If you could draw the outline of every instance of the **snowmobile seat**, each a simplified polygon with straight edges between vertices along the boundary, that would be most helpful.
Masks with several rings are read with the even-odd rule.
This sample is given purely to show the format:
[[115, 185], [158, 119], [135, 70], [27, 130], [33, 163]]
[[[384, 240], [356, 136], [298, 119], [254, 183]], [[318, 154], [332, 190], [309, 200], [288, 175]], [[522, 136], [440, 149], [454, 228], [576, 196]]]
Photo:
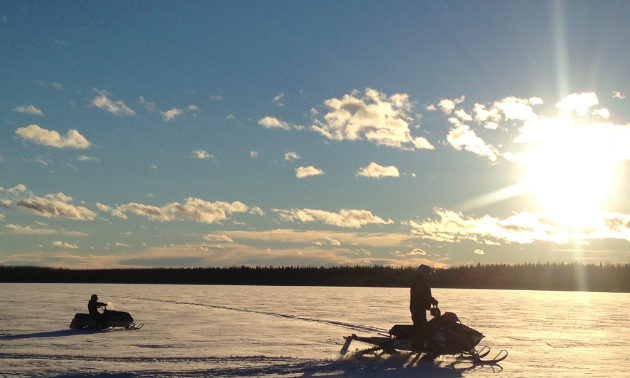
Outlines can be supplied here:
[[389, 334], [395, 338], [411, 340], [413, 335], [413, 325], [395, 325], [389, 330]]

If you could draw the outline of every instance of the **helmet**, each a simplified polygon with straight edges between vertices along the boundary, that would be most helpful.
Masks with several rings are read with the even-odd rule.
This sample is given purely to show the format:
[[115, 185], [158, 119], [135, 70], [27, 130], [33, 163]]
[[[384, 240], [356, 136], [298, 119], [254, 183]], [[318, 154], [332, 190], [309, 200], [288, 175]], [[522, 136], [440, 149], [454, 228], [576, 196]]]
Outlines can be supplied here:
[[427, 265], [426, 265], [423, 264], [418, 267], [417, 271], [421, 274], [426, 278], [428, 279], [435, 271], [434, 269]]
[[98, 300], [98, 296], [95, 294], [94, 293], [91, 297], [91, 300]]

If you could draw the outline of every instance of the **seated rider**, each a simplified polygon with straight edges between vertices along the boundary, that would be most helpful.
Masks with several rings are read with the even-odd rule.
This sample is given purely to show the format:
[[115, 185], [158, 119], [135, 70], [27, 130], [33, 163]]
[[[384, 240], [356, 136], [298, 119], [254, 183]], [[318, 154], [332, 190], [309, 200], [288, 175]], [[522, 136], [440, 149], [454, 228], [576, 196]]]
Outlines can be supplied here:
[[104, 303], [98, 302], [98, 296], [94, 293], [88, 303], [88, 307], [89, 313], [92, 317], [98, 321], [100, 326], [102, 326], [106, 323], [107, 319], [105, 313], [100, 313], [98, 310], [99, 308], [108, 306]]
[[431, 305], [438, 306], [438, 301], [432, 297], [429, 281], [431, 276], [435, 272], [433, 268], [423, 264], [417, 270], [418, 274], [414, 278], [411, 285], [410, 306], [410, 310], [412, 315], [414, 338], [413, 337], [414, 348], [420, 348], [424, 347], [424, 341], [426, 338], [426, 326], [427, 322], [426, 311], [431, 309]]

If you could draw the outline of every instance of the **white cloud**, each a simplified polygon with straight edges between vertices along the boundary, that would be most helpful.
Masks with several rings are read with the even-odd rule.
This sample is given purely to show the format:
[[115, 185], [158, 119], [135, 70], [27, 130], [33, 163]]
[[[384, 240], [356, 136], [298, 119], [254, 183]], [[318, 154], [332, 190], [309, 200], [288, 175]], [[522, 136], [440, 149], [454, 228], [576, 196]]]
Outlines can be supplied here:
[[209, 98], [214, 101], [220, 101], [224, 100], [224, 97], [221, 95], [210, 95]]
[[256, 151], [250, 151], [250, 157], [254, 158], [257, 157], [258, 157], [258, 152]]
[[467, 113], [466, 112], [464, 109], [459, 109], [454, 112], [454, 115], [458, 118], [463, 121], [471, 121], [473, 120], [472, 116]]
[[181, 109], [174, 108], [162, 113], [160, 110], [160, 114], [163, 116], [164, 120], [168, 121], [173, 119], [182, 114], [183, 114], [183, 110]]
[[617, 91], [613, 91], [612, 94], [613, 92], [613, 98], [625, 99], [626, 96]]
[[230, 214], [240, 212], [245, 212], [249, 209], [246, 205], [238, 201], [231, 203], [218, 201], [214, 203], [191, 197], [189, 197], [184, 204], [173, 202], [161, 207], [147, 205], [136, 203], [131, 203], [117, 207], [118, 210], [124, 213], [129, 212], [146, 217], [152, 220], [169, 221], [180, 218], [185, 218], [204, 223], [213, 223], [228, 219]]
[[469, 126], [460, 123], [459, 120], [451, 118], [457, 126], [450, 130], [447, 136], [447, 143], [457, 150], [461, 150], [464, 149], [480, 156], [485, 157], [492, 161], [496, 161], [498, 151], [491, 145], [487, 144], [481, 138], [477, 136], [474, 130], [471, 130]]
[[32, 114], [36, 115], [43, 116], [43, 112], [39, 109], [37, 108], [33, 105], [23, 105], [17, 107], [13, 109], [14, 112], [18, 112], [28, 114]]
[[286, 161], [301, 159], [301, 157], [295, 152], [286, 152], [284, 156], [284, 160], [288, 160]]
[[73, 249], [77, 249], [79, 248], [75, 245], [77, 244], [70, 244], [65, 242], [59, 241], [53, 241], [53, 245], [56, 246], [64, 248]]
[[14, 201], [5, 202], [6, 206], [18, 208], [17, 209], [48, 218], [55, 217], [78, 220], [94, 220], [96, 213], [82, 206], [76, 206], [69, 203], [71, 200], [65, 200], [62, 198], [51, 195], [47, 198], [43, 198], [31, 195], [31, 197]]
[[498, 123], [504, 118], [507, 120], [514, 120], [535, 121], [539, 119], [530, 105], [538, 105], [543, 103], [542, 99], [535, 97], [529, 99], [525, 99], [514, 97], [508, 97], [495, 102], [488, 110], [485, 105], [476, 103], [473, 108], [474, 120], [478, 123], [483, 123], [485, 128], [490, 129], [496, 129], [499, 127]]
[[486, 253], [481, 249], [477, 249], [473, 252], [476, 254], [482, 255]]
[[273, 102], [277, 104], [279, 106], [284, 106], [284, 104], [280, 101], [284, 96], [285, 95], [281, 92], [276, 96], [274, 97]]
[[116, 115], [123, 116], [132, 116], [136, 114], [134, 110], [128, 107], [122, 100], [118, 101], [113, 101], [107, 97], [110, 93], [106, 91], [102, 91], [95, 88], [94, 91], [99, 94], [93, 99], [91, 103], [92, 105]]
[[426, 220], [420, 223], [409, 221], [413, 234], [428, 239], [444, 242], [458, 242], [464, 240], [471, 240], [476, 242], [491, 245], [501, 242], [511, 243], [528, 244], [538, 241], [543, 241], [563, 244], [575, 242], [584, 243], [598, 239], [611, 239], [626, 240], [630, 239], [630, 215], [599, 212], [593, 215], [592, 224], [587, 228], [549, 218], [544, 214], [519, 213], [503, 219], [492, 217], [488, 215], [478, 218], [471, 217], [449, 210], [438, 208], [434, 210], [439, 219], [435, 220]]
[[260, 207], [256, 206], [252, 206], [249, 211], [250, 214], [263, 215], [265, 215], [265, 213]]
[[191, 157], [201, 159], [206, 159], [213, 158], [213, 155], [204, 150], [193, 150], [192, 153]]
[[311, 176], [322, 175], [324, 174], [324, 171], [320, 169], [316, 168], [312, 166], [307, 166], [309, 167], [300, 167], [296, 168], [296, 177], [299, 178], [303, 178]]
[[287, 123], [283, 121], [281, 121], [274, 117], [266, 116], [258, 121], [258, 123], [268, 129], [277, 128], [283, 129], [285, 130], [289, 130], [293, 127]]
[[272, 209], [274, 212], [278, 213], [283, 221], [289, 221], [294, 222], [298, 221], [303, 223], [310, 222], [321, 222], [339, 227], [358, 228], [370, 224], [391, 224], [394, 222], [390, 219], [386, 221], [379, 217], [374, 215], [369, 210], [347, 209], [342, 209], [339, 213], [335, 213], [322, 210], [306, 209], [292, 209], [288, 210]]
[[610, 117], [610, 112], [609, 110], [605, 108], [602, 108], [595, 111], [593, 112], [596, 114], [600, 116], [605, 119], [611, 118]]
[[206, 234], [205, 236], [204, 234], [204, 239], [211, 242], [225, 242], [232, 243], [233, 241], [232, 239], [225, 235]]
[[364, 97], [358, 98], [359, 91], [354, 91], [350, 94], [346, 94], [340, 99], [334, 98], [324, 101], [324, 105], [328, 108], [328, 112], [320, 119], [315, 119], [311, 129], [321, 134], [328, 139], [340, 141], [345, 140], [359, 140], [366, 139], [374, 144], [403, 149], [433, 149], [434, 147], [423, 137], [412, 137], [409, 126], [413, 119], [409, 114], [413, 108], [407, 94], [395, 94], [389, 97], [376, 90], [367, 88]]
[[542, 100], [537, 98], [527, 99], [523, 99], [515, 97], [507, 97], [495, 103], [493, 107], [498, 108], [504, 115], [506, 120], [515, 120], [534, 121], [538, 119], [538, 117], [534, 112], [530, 105], [531, 104], [539, 104], [538, 99], [542, 104]]
[[97, 201], [96, 206], [100, 211], [106, 212], [110, 212], [111, 215], [117, 217], [124, 219], [128, 219], [127, 215], [120, 211], [120, 210], [112, 208], [106, 205], [105, 205], [98, 202]]
[[30, 125], [26, 127], [19, 128], [14, 132], [25, 140], [29, 140], [34, 143], [59, 148], [69, 148], [84, 149], [89, 147], [92, 144], [76, 130], [69, 130], [66, 135], [62, 137], [57, 131], [52, 131], [44, 129], [36, 125]]
[[372, 161], [367, 167], [363, 167], [358, 170], [357, 175], [358, 176], [375, 178], [390, 177], [399, 177], [400, 175], [399, 170], [394, 166], [382, 166]]
[[139, 99], [139, 103], [144, 105], [145, 109], [151, 113], [153, 113], [155, 110], [155, 103], [144, 100], [146, 99], [142, 96], [140, 96]]
[[98, 158], [86, 156], [87, 155], [82, 155], [78, 157], [77, 156], [76, 160], [83, 161], [92, 161], [99, 162], [100, 160]]
[[11, 233], [25, 235], [47, 235], [58, 234], [59, 231], [57, 230], [46, 228], [33, 228], [30, 226], [24, 226], [9, 224], [5, 226]]
[[131, 246], [129, 245], [124, 243], [116, 242], [115, 245], [117, 247], [123, 247], [127, 248]]
[[231, 119], [229, 120], [235, 119], [235, 116], [231, 114], [230, 113], [227, 117], [226, 115], [226, 119]]
[[567, 111], [575, 111], [579, 115], [583, 115], [587, 114], [589, 108], [599, 104], [599, 102], [596, 93], [581, 93], [579, 94], [573, 93], [557, 103], [556, 102], [556, 107], [562, 110]]
[[41, 81], [35, 81], [35, 83], [43, 87], [50, 86], [51, 86], [59, 90], [62, 89], [63, 86], [61, 84], [54, 82], [50, 82], [46, 83]]
[[419, 248], [415, 248], [410, 252], [406, 255], [412, 256], [416, 256], [419, 255], [426, 256], [427, 254], [425, 251]]
[[462, 96], [458, 99], [442, 99], [438, 104], [438, 105], [442, 111], [444, 113], [448, 115], [452, 113], [456, 106], [457, 105], [461, 103], [465, 100], [465, 96]]

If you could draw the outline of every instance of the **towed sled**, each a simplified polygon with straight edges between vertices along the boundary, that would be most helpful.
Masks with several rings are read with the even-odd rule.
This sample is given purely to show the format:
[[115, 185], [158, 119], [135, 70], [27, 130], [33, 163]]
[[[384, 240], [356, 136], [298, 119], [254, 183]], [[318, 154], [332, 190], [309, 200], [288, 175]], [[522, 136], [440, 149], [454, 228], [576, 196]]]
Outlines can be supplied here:
[[345, 341], [340, 353], [345, 356], [352, 341], [356, 340], [373, 346], [369, 348], [355, 351], [354, 355], [359, 358], [369, 354], [377, 355], [377, 353], [395, 354], [401, 351], [424, 354], [423, 359], [433, 360], [441, 355], [455, 355], [460, 359], [470, 360], [474, 363], [497, 363], [504, 360], [509, 353], [505, 350], [501, 350], [493, 359], [484, 359], [490, 352], [490, 348], [486, 346], [476, 348], [480, 342], [485, 336], [476, 330], [461, 323], [456, 314], [448, 312], [441, 315], [438, 307], [433, 307], [430, 312], [435, 317], [426, 324], [426, 336], [421, 346], [414, 343], [413, 325], [395, 325], [389, 330], [388, 335], [384, 335], [372, 337], [362, 337], [354, 334], [344, 337]]
[[[128, 330], [139, 329], [144, 325], [136, 325], [131, 315], [127, 312], [111, 310], [105, 309], [97, 318], [89, 314], [83, 313], [76, 313], [71, 322], [69, 328], [74, 330], [93, 329], [120, 328], [124, 328]], [[108, 304], [109, 307], [114, 307], [110, 304]]]

